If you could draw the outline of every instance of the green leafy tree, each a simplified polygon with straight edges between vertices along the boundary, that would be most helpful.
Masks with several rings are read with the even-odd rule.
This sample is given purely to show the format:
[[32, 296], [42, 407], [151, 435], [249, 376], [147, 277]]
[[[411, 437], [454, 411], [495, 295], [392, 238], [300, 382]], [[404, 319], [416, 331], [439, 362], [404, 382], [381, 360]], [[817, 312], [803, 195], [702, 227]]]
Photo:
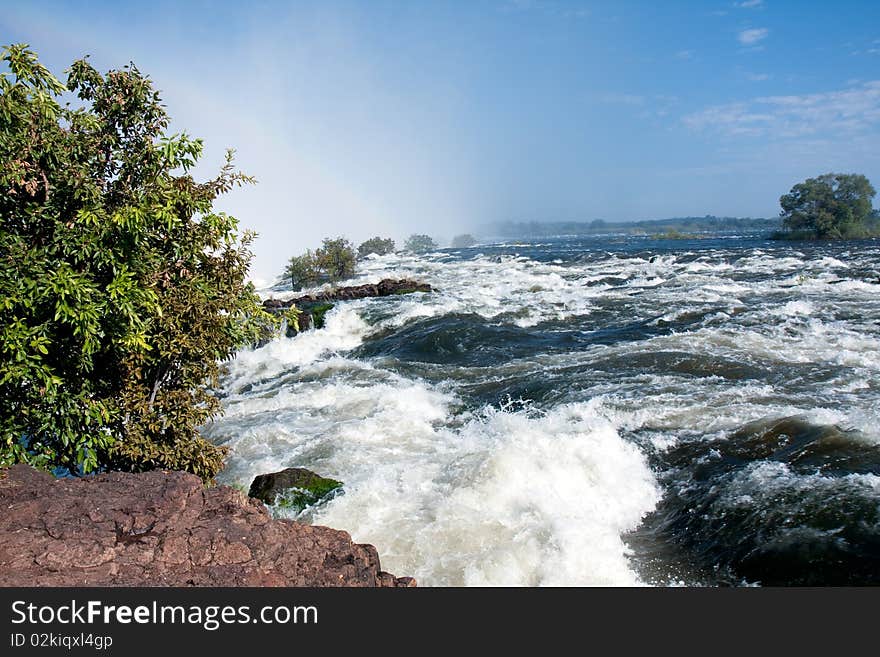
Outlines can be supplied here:
[[355, 272], [357, 255], [351, 243], [343, 237], [333, 239], [325, 238], [322, 243], [322, 247], [313, 252], [309, 251], [300, 256], [295, 256], [290, 259], [283, 275], [285, 278], [289, 279], [294, 290], [312, 286], [325, 282], [332, 282], [353, 276]]
[[391, 239], [383, 239], [377, 236], [367, 240], [358, 246], [358, 258], [364, 258], [371, 254], [384, 255], [395, 252], [395, 242]]
[[322, 275], [314, 253], [310, 250], [300, 256], [294, 256], [290, 259], [283, 275], [285, 278], [289, 279], [294, 290], [297, 290], [317, 284], [321, 279]]
[[872, 199], [876, 193], [866, 176], [859, 174], [842, 174], [828, 173], [795, 185], [790, 192], [780, 198], [781, 212], [784, 227], [799, 236], [809, 236], [825, 239], [860, 237], [865, 235], [865, 222], [872, 210]]
[[430, 236], [423, 234], [414, 234], [409, 236], [405, 243], [405, 250], [414, 253], [424, 253], [436, 250], [438, 247], [435, 241]]
[[357, 256], [352, 244], [342, 236], [335, 239], [326, 238], [322, 241], [322, 245], [315, 253], [315, 258], [319, 269], [329, 281], [335, 281], [353, 276], [355, 271]]
[[456, 236], [452, 239], [451, 246], [453, 248], [469, 248], [475, 245], [477, 241], [472, 235], [468, 234], [462, 234]]
[[[231, 150], [217, 178], [199, 184], [189, 173], [202, 153], [202, 142], [184, 135], [165, 135], [169, 119], [151, 82], [133, 64], [101, 75], [84, 59], [71, 65], [65, 85], [53, 76], [24, 44], [3, 48], [0, 78], [0, 465], [21, 462], [78, 473], [104, 468], [138, 471], [160, 468], [189, 470], [209, 481], [223, 465], [224, 449], [206, 442], [197, 429], [220, 411], [220, 403], [211, 393], [219, 376], [219, 361], [230, 357], [239, 346], [255, 341], [269, 320], [247, 278], [253, 233], [239, 234], [237, 219], [212, 209], [218, 196], [251, 179], [233, 170]], [[66, 91], [76, 95], [74, 107], [59, 100]]]

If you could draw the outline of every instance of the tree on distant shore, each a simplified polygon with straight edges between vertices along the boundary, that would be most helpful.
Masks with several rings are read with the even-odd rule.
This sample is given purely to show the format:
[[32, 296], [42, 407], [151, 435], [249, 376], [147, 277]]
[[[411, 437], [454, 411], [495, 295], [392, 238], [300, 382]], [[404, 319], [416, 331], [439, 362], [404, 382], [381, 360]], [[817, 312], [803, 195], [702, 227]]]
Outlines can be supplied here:
[[406, 241], [404, 246], [405, 250], [416, 254], [429, 252], [437, 249], [438, 247], [435, 241], [430, 236], [423, 234], [412, 234]]
[[377, 236], [365, 241], [358, 246], [358, 258], [364, 258], [371, 254], [384, 255], [395, 252], [395, 242], [391, 239], [383, 239]]
[[462, 235], [457, 235], [452, 239], [451, 246], [453, 248], [468, 248], [474, 246], [477, 242], [473, 236], [469, 234], [460, 234]]
[[[161, 469], [188, 470], [209, 481], [223, 466], [225, 450], [204, 440], [197, 429], [221, 411], [220, 401], [210, 392], [218, 386], [219, 362], [256, 339], [268, 319], [248, 278], [252, 232], [238, 233], [238, 220], [212, 208], [217, 197], [252, 179], [234, 171], [231, 150], [217, 178], [199, 183], [189, 173], [203, 152], [201, 140], [165, 133], [170, 121], [152, 82], [132, 64], [102, 75], [84, 59], [72, 63], [65, 85], [53, 76], [24, 44], [3, 48], [0, 97], [0, 466], [18, 462], [81, 474], [100, 468], [130, 471]], [[62, 105], [58, 98], [68, 91], [76, 94], [76, 103]]]
[[795, 185], [788, 194], [783, 195], [780, 199], [783, 226], [793, 237], [812, 237], [823, 239], [855, 238], [867, 236], [866, 221], [872, 213], [872, 199], [876, 193], [866, 176], [859, 174], [844, 174], [828, 173]]

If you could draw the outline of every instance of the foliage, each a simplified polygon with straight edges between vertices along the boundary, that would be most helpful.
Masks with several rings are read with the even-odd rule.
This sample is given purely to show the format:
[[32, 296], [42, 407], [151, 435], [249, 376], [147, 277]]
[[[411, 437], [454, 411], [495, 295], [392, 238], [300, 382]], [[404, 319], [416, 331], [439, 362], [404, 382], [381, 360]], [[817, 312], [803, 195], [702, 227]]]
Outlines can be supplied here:
[[469, 248], [473, 246], [477, 243], [476, 239], [470, 234], [460, 234], [462, 235], [457, 235], [452, 239], [451, 246], [453, 248]]
[[[201, 438], [197, 428], [219, 412], [220, 404], [210, 391], [217, 382], [220, 360], [230, 357], [236, 348], [255, 340], [268, 318], [247, 278], [252, 232], [237, 233], [237, 219], [212, 209], [217, 196], [253, 179], [233, 171], [231, 150], [217, 178], [198, 184], [188, 172], [200, 157], [203, 143], [184, 134], [167, 136], [168, 117], [152, 84], [133, 64], [101, 76], [84, 58], [70, 66], [66, 86], [53, 76], [24, 44], [3, 48], [2, 60], [7, 70], [0, 79], [0, 465], [21, 462], [83, 474], [101, 468], [137, 471], [159, 468], [189, 470], [209, 481], [222, 466], [224, 451]], [[58, 101], [66, 90], [76, 94], [75, 109]]]
[[867, 236], [866, 221], [872, 210], [871, 200], [876, 193], [866, 176], [859, 174], [841, 174], [829, 173], [794, 185], [790, 192], [780, 198], [781, 212], [784, 227], [794, 236], [827, 239], [854, 238]]
[[438, 247], [435, 241], [430, 236], [423, 234], [412, 234], [406, 241], [404, 246], [405, 250], [414, 253], [424, 253], [436, 250]]
[[355, 271], [357, 255], [351, 243], [343, 237], [333, 239], [325, 238], [322, 243], [322, 247], [313, 252], [307, 250], [304, 255], [292, 257], [288, 263], [283, 276], [290, 279], [293, 289], [297, 290], [325, 282], [332, 282], [353, 276]]
[[309, 311], [312, 317], [313, 327], [317, 329], [324, 328], [325, 322], [325, 316], [327, 312], [334, 308], [334, 304], [330, 303], [323, 304], [319, 304], [312, 307]]
[[779, 219], [720, 217], [707, 215], [702, 217], [684, 217], [626, 222], [612, 222], [599, 219], [588, 222], [565, 221], [523, 222], [502, 222], [489, 225], [484, 230], [490, 232], [497, 237], [511, 238], [591, 235], [601, 233], [618, 233], [638, 235], [645, 235], [661, 233], [671, 230], [694, 233], [705, 232], [722, 232], [765, 231], [778, 229], [781, 223]]
[[701, 239], [705, 237], [705, 235], [701, 235], [690, 233], [684, 233], [675, 229], [671, 229], [663, 233], [659, 233], [651, 236], [652, 239], [659, 240], [686, 240]]
[[364, 258], [371, 254], [384, 255], [395, 252], [395, 242], [391, 239], [383, 239], [377, 236], [367, 240], [358, 246], [357, 252], [359, 258]]
[[289, 279], [294, 290], [297, 290], [314, 285], [320, 280], [321, 274], [315, 254], [308, 249], [304, 255], [291, 257], [283, 274], [284, 278]]
[[353, 276], [355, 271], [357, 256], [352, 244], [342, 236], [335, 239], [324, 238], [322, 245], [315, 253], [316, 262], [320, 271], [331, 281], [335, 281]]

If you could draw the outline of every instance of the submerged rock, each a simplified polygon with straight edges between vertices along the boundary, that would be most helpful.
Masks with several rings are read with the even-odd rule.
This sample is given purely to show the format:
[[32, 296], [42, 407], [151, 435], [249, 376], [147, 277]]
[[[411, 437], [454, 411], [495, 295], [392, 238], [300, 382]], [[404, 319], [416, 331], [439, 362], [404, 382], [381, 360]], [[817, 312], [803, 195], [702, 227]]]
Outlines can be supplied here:
[[253, 481], [250, 487], [249, 496], [260, 500], [269, 505], [275, 504], [298, 513], [308, 507], [329, 499], [340, 493], [343, 486], [342, 482], [320, 476], [309, 470], [301, 468], [288, 468], [279, 472], [259, 475]]
[[416, 585], [411, 577], [398, 578], [381, 571], [377, 550], [373, 546], [353, 543], [349, 533], [272, 517], [263, 504], [226, 485], [206, 488], [198, 477], [184, 472], [108, 473], [76, 479], [58, 479], [23, 464], [0, 471], [0, 586], [369, 586], [395, 587]]

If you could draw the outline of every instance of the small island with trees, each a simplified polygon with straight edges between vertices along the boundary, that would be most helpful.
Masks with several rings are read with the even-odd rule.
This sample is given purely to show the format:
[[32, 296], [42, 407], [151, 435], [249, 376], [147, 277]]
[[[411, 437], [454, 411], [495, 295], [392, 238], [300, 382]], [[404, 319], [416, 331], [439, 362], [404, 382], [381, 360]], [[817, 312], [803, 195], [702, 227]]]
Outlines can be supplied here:
[[794, 185], [791, 190], [780, 198], [783, 229], [774, 234], [775, 239], [862, 239], [880, 236], [880, 217], [876, 211], [872, 211], [872, 200], [876, 192], [866, 176], [858, 174], [827, 173]]

